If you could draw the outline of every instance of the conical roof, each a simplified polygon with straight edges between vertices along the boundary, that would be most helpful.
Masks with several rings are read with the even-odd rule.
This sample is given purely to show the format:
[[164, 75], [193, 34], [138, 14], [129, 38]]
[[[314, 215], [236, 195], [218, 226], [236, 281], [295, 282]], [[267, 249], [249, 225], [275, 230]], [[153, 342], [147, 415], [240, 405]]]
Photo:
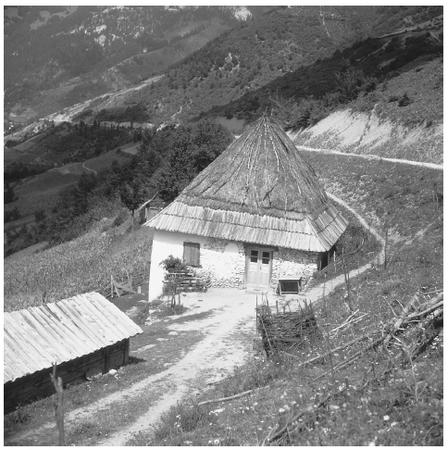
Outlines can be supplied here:
[[347, 222], [328, 201], [313, 169], [301, 156], [294, 144], [280, 126], [264, 116], [237, 139], [187, 186], [173, 203], [146, 224], [158, 230], [175, 231], [225, 239], [313, 251], [326, 251], [333, 245], [346, 228]]
[[327, 206], [327, 197], [320, 185], [313, 169], [302, 157], [293, 143], [280, 126], [264, 116], [236, 140], [186, 187], [179, 198], [187, 204], [229, 209], [257, 214], [296, 219], [301, 219], [305, 215], [317, 215]]

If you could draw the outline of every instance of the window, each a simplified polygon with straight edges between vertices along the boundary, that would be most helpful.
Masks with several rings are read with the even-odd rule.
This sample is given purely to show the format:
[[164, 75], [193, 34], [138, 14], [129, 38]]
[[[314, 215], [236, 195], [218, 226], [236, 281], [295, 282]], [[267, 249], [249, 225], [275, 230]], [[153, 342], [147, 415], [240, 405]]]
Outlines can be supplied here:
[[185, 264], [195, 267], [199, 267], [200, 265], [200, 243], [184, 242], [183, 260]]
[[303, 279], [300, 278], [296, 279], [280, 279], [279, 282], [278, 286], [277, 291], [279, 294], [298, 294], [301, 289], [302, 280]]
[[270, 252], [267, 252], [263, 251], [262, 254], [262, 264], [269, 264], [270, 262]]
[[250, 262], [255, 263], [259, 262], [258, 261], [258, 251], [256, 250], [251, 250], [250, 257]]

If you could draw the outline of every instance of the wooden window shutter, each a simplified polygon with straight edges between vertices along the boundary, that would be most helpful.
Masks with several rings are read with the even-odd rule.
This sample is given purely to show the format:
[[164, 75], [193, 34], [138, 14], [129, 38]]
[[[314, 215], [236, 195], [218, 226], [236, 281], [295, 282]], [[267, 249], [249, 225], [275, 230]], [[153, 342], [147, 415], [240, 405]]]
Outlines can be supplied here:
[[184, 242], [184, 248], [183, 259], [186, 264], [191, 266], [198, 267], [200, 266], [200, 243]]

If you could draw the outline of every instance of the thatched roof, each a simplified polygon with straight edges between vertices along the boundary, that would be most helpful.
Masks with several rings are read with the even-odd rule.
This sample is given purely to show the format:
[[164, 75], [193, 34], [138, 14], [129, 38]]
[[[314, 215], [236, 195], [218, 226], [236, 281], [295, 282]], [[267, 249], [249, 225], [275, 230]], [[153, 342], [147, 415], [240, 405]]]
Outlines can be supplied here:
[[303, 158], [281, 127], [266, 117], [262, 117], [235, 141], [191, 182], [174, 201], [146, 224], [158, 230], [174, 231], [225, 239], [313, 251], [326, 251], [335, 243], [347, 226], [347, 222], [330, 203], [312, 168]]

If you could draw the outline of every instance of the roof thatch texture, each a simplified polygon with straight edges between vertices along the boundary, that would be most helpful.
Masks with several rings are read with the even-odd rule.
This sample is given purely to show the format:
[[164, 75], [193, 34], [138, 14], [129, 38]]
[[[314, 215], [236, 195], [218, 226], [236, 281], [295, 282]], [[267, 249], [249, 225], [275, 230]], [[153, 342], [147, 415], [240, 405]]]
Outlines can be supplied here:
[[262, 117], [235, 141], [188, 185], [175, 201], [145, 224], [156, 229], [273, 246], [320, 252], [330, 249], [347, 227], [347, 222], [330, 203], [312, 168], [304, 159], [281, 127], [266, 117]]

